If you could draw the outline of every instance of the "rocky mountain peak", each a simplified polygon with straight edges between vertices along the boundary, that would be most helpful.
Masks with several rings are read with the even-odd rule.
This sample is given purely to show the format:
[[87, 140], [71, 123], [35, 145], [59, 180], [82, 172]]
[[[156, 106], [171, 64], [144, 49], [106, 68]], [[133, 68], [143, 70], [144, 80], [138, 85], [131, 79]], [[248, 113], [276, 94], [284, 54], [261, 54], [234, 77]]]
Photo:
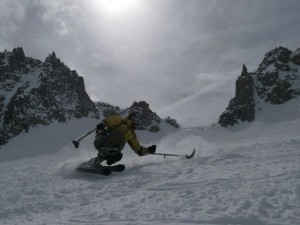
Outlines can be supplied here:
[[5, 63], [11, 72], [21, 70], [26, 62], [26, 58], [23, 49], [20, 47], [12, 49], [12, 52], [6, 52], [8, 51], [2, 52], [0, 54], [0, 65], [4, 66]]
[[245, 121], [252, 122], [255, 118], [255, 113], [261, 109], [261, 103], [278, 104], [283, 104], [292, 99], [300, 96], [300, 50], [292, 51], [283, 47], [278, 47], [269, 52], [266, 53], [264, 58], [255, 73], [248, 73], [244, 65], [241, 76], [239, 76], [236, 82], [236, 93], [234, 98], [230, 102], [225, 112], [219, 117], [219, 123], [223, 126], [233, 125]]
[[54, 51], [46, 57], [45, 61], [45, 65], [49, 68], [51, 67], [54, 70], [60, 70], [65, 68], [65, 66], [63, 62], [58, 58], [57, 59], [56, 55]]
[[252, 74], [248, 73], [247, 69], [245, 65], [243, 65], [242, 73], [238, 78], [236, 82], [236, 91], [235, 96], [230, 102], [224, 113], [220, 116], [219, 121], [221, 125], [226, 127], [230, 125], [231, 126], [235, 124], [239, 121], [246, 121], [250, 122], [253, 121], [255, 112], [254, 108], [255, 104], [254, 99], [254, 85], [253, 81]]
[[140, 124], [138, 127], [138, 129], [143, 130], [148, 130], [152, 132], [156, 132], [160, 130], [159, 127], [161, 120], [158, 115], [151, 110], [148, 103], [144, 101], [139, 101], [141, 102], [135, 102], [130, 106], [129, 111], [138, 108], [142, 111], [142, 115], [141, 117], [142, 119]]
[[[287, 63], [289, 60], [290, 56], [292, 52], [288, 49], [280, 46], [280, 47], [274, 49], [266, 53], [264, 58], [262, 62], [263, 66], [265, 64], [269, 64], [277, 62], [278, 63]], [[262, 66], [261, 64], [260, 67]]]
[[9, 59], [11, 60], [9, 61], [20, 62], [25, 60], [25, 55], [22, 47], [16, 47], [18, 48], [14, 48], [11, 53]]
[[54, 61], [58, 60], [60, 59], [57, 59], [55, 52], [54, 51], [46, 57], [45, 62], [56, 62]]
[[57, 58], [54, 52], [48, 56], [44, 62], [34, 59], [25, 56], [22, 48], [16, 48], [11, 52], [6, 52], [0, 53], [0, 140], [0, 145], [5, 143], [9, 139], [17, 135], [23, 131], [27, 131], [32, 127], [39, 125], [47, 125], [54, 121], [65, 122], [69, 119], [73, 118], [92, 117], [97, 117], [95, 105], [90, 99], [85, 90], [83, 78], [78, 75], [76, 71], [72, 71]]
[[150, 110], [149, 105], [147, 102], [143, 101], [137, 102], [135, 101], [130, 108], [142, 108], [144, 110]]
[[247, 77], [248, 75], [248, 71], [246, 66], [245, 65], [244, 63], [243, 65], [242, 72], [241, 73], [241, 77]]
[[263, 61], [259, 66], [256, 72], [256, 78], [257, 82], [256, 89], [258, 95], [263, 101], [268, 102], [272, 104], [282, 104], [286, 102], [295, 97], [299, 96], [299, 87], [297, 87], [297, 82], [298, 84], [300, 78], [298, 61], [300, 57], [299, 51], [295, 51], [293, 52], [287, 49], [288, 48], [279, 47], [267, 53]]

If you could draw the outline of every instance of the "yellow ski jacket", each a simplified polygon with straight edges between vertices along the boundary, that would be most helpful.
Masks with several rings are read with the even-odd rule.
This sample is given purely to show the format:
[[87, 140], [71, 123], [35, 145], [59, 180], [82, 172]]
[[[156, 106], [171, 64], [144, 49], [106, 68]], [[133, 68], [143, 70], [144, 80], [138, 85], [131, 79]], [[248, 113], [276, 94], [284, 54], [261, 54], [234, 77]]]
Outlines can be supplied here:
[[125, 144], [128, 143], [133, 150], [140, 156], [146, 155], [149, 154], [148, 149], [141, 146], [134, 130], [135, 129], [133, 121], [130, 120], [126, 118], [123, 118], [119, 116], [112, 116], [108, 117], [102, 121], [107, 128], [110, 136], [110, 141], [109, 141], [112, 145], [117, 146], [120, 151], [124, 148]]

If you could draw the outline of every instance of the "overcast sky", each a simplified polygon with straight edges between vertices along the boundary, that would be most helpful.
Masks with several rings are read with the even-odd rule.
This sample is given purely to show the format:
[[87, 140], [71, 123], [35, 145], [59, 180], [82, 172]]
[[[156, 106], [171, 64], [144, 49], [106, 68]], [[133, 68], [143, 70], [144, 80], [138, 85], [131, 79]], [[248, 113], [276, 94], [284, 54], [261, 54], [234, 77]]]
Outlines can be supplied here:
[[[144, 100], [148, 102], [153, 110], [164, 114], [177, 107], [189, 107], [185, 103], [194, 96], [199, 97], [199, 101], [205, 97], [206, 103], [198, 104], [199, 121], [215, 120], [214, 116], [224, 110], [234, 93], [235, 80], [242, 70], [242, 64], [246, 65], [249, 71], [255, 71], [267, 51], [279, 46], [287, 47], [292, 50], [300, 47], [300, 0], [173, 0], [46, 0], [0, 0], [0, 51], [11, 51], [13, 47], [22, 46], [26, 55], [43, 60], [53, 51], [68, 66], [84, 78], [87, 91], [91, 98], [122, 107], [128, 107], [135, 101]], [[213, 96], [209, 102], [209, 96]], [[214, 111], [213, 117], [210, 111]]]

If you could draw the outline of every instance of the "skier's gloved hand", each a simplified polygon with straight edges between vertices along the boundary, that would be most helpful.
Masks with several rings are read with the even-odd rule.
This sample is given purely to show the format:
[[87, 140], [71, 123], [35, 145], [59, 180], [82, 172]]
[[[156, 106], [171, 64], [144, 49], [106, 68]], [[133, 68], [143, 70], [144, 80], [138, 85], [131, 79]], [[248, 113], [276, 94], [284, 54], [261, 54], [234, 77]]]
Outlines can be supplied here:
[[149, 146], [148, 149], [149, 154], [151, 154], [155, 153], [156, 149], [156, 145], [151, 145], [153, 146]]
[[98, 132], [100, 130], [104, 131], [105, 130], [105, 126], [102, 122], [100, 123], [96, 126], [96, 132]]
[[156, 149], [156, 145], [151, 145], [153, 146], [150, 146], [146, 148], [145, 148], [142, 146], [137, 153], [139, 156], [143, 156], [155, 153]]

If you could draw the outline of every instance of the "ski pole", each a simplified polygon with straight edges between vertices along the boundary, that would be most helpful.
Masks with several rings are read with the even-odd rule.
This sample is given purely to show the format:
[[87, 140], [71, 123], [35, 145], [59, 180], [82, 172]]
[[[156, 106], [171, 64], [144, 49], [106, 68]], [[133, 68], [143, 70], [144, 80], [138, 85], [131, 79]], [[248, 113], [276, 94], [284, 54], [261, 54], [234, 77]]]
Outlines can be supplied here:
[[83, 139], [90, 134], [94, 132], [97, 128], [96, 128], [92, 130], [88, 132], [88, 133], [81, 137], [77, 140], [73, 140], [72, 142], [75, 148], [78, 148], [81, 140]]
[[152, 153], [152, 155], [163, 155], [165, 159], [166, 156], [184, 157], [186, 157], [188, 159], [192, 158], [195, 154], [195, 148], [194, 148], [192, 153], [189, 155], [181, 155], [175, 154], [161, 153]]

